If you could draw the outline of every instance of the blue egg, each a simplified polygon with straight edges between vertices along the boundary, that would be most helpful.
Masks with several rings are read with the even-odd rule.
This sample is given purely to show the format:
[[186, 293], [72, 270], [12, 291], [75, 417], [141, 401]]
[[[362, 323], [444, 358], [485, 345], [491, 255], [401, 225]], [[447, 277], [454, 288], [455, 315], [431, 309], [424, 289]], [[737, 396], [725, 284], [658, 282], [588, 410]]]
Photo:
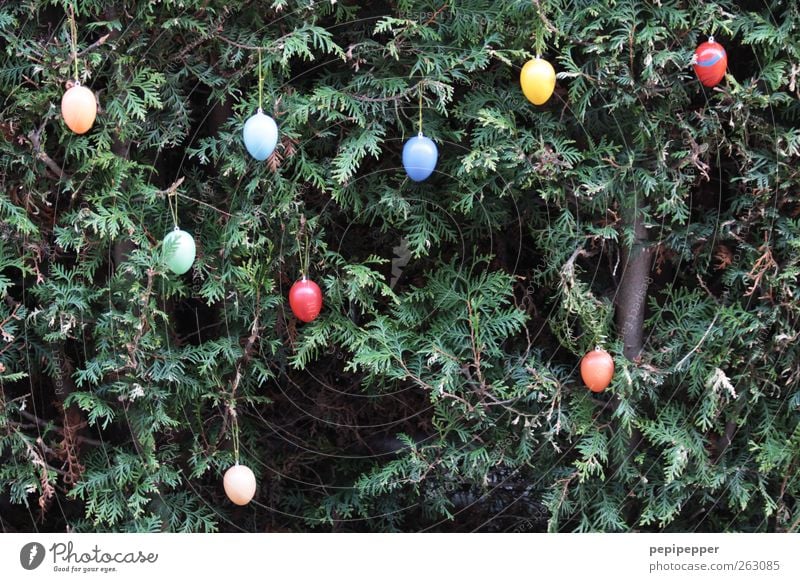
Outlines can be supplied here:
[[436, 166], [438, 158], [438, 152], [437, 147], [431, 139], [421, 135], [410, 139], [405, 143], [402, 156], [404, 168], [409, 177], [413, 180], [419, 182], [426, 180], [432, 173]]
[[262, 161], [268, 158], [272, 153], [277, 145], [278, 135], [278, 128], [273, 118], [264, 114], [259, 108], [258, 112], [247, 120], [244, 126], [243, 133], [243, 138], [247, 151], [257, 160]]

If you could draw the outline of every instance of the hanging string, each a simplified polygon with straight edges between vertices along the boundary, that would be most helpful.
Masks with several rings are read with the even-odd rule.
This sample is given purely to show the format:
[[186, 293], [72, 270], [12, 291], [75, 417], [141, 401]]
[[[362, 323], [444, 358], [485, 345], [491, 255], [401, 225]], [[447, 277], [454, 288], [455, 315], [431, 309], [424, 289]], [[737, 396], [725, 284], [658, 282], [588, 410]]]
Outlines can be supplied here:
[[174, 210], [173, 217], [175, 228], [178, 229], [178, 203], [179, 205], [178, 197], [176, 194], [174, 197]]
[[[178, 197], [177, 190], [167, 192], [167, 199], [173, 220], [174, 226], [177, 231], [178, 227]], [[174, 195], [174, 206], [172, 199]]]
[[304, 278], [308, 276], [308, 272], [310, 267], [310, 244], [308, 232], [306, 232], [305, 237], [305, 259]]
[[418, 102], [419, 116], [419, 129], [418, 136], [421, 137], [423, 136], [423, 126], [422, 103], [422, 81], [418, 85], [419, 90], [418, 95], [419, 104]]
[[72, 57], [74, 68], [74, 75], [75, 83], [80, 85], [77, 45], [77, 30], [73, 6], [69, 5], [70, 23], [71, 43], [72, 53]]
[[262, 57], [262, 53], [260, 47], [257, 52], [258, 52], [258, 62], [259, 84], [259, 101], [258, 112], [261, 113], [263, 104], [263, 78]]
[[301, 275], [303, 279], [307, 278], [308, 274], [310, 259], [310, 243], [308, 233], [306, 226], [306, 220], [304, 214], [300, 214], [300, 224], [297, 235], [297, 239], [299, 248], [300, 260], [300, 265]]
[[234, 464], [239, 465], [240, 454], [239, 443], [239, 431], [238, 418], [235, 406], [232, 404], [228, 406], [232, 420], [232, 433], [234, 457]]

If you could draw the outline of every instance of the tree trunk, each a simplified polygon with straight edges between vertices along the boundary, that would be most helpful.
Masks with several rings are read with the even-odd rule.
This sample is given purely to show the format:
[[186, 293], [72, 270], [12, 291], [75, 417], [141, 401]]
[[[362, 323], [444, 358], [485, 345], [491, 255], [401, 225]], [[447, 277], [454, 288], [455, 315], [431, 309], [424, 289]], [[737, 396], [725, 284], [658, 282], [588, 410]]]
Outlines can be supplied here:
[[634, 237], [632, 246], [623, 250], [623, 270], [617, 290], [616, 301], [616, 324], [624, 344], [623, 353], [628, 360], [636, 361], [643, 347], [643, 329], [652, 253], [647, 246], [648, 234], [641, 217], [634, 209], [628, 209], [625, 216], [625, 225], [633, 229]]
[[[623, 344], [623, 355], [634, 363], [640, 355], [643, 348], [644, 320], [651, 265], [651, 251], [647, 246], [648, 234], [641, 217], [635, 207], [624, 210], [624, 226], [633, 230], [634, 237], [631, 246], [622, 250], [623, 272], [617, 289], [616, 302], [616, 322]], [[624, 463], [633, 458], [643, 437], [641, 431], [634, 427], [631, 432]], [[637, 502], [628, 505], [626, 513], [627, 522], [633, 524], [638, 520], [639, 508]]]

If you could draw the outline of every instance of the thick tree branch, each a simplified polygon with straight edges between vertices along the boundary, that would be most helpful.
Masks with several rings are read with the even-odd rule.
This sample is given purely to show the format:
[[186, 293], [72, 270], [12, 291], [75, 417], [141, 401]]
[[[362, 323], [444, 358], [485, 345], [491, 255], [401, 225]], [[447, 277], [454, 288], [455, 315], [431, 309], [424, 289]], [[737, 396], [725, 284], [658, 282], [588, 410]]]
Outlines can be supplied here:
[[631, 247], [623, 250], [623, 270], [616, 296], [616, 324], [624, 344], [623, 351], [624, 356], [634, 362], [639, 356], [643, 347], [643, 329], [651, 263], [651, 252], [647, 245], [648, 234], [641, 216], [634, 208], [626, 211], [625, 224], [633, 230], [634, 237]]
[[27, 137], [37, 159], [41, 160], [56, 176], [60, 180], [66, 177], [68, 177], [63, 170], [46, 152], [42, 150], [41, 141], [41, 134], [44, 128], [44, 124], [37, 129], [28, 133]]
[[[35, 415], [25, 410], [18, 410], [19, 415], [33, 423], [31, 426], [37, 426], [41, 428], [47, 427], [48, 422], [41, 419]], [[82, 436], [78, 436], [77, 439], [79, 443], [84, 443], [93, 446], [103, 446], [104, 443], [98, 440]], [[63, 428], [53, 424], [52, 428], [58, 433], [63, 435], [64, 431]]]
[[[93, 43], [81, 51], [77, 53], [77, 57], [81, 58], [92, 51], [105, 43], [116, 31], [104, 35], [98, 39]], [[63, 66], [71, 66], [76, 56], [75, 53], [70, 52], [69, 57], [64, 61]]]
[[[631, 246], [623, 250], [622, 257], [623, 269], [616, 295], [616, 324], [623, 343], [623, 355], [628, 359], [635, 362], [639, 357], [643, 348], [644, 318], [650, 276], [651, 252], [647, 245], [648, 235], [641, 215], [634, 206], [623, 211], [623, 224], [633, 230], [633, 238]], [[625, 461], [633, 457], [643, 437], [639, 428], [632, 428]], [[635, 502], [629, 507], [628, 520], [633, 521], [638, 510]], [[619, 396], [615, 401], [619, 404]]]

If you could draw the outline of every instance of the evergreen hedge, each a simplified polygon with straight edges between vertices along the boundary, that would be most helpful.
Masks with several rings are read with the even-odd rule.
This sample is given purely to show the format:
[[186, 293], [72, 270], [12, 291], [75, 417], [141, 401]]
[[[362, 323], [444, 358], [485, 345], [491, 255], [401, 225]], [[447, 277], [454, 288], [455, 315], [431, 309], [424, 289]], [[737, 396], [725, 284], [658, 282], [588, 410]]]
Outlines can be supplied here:
[[[800, 14], [796, 2], [519, 0], [407, 1], [167, 0], [161, 1], [25, 0], [0, 5], [0, 332], [0, 523], [4, 531], [665, 531], [797, 531], [800, 527], [800, 325], [800, 129]], [[77, 137], [61, 121], [58, 103], [73, 72], [69, 10], [76, 14], [80, 80], [97, 94], [100, 110], [93, 129]], [[241, 144], [242, 123], [258, 108], [258, 47], [265, 72], [264, 107], [281, 128], [278, 149], [266, 162], [255, 162]], [[424, 132], [440, 146], [437, 172], [420, 184], [406, 180], [400, 161], [403, 141], [417, 133], [418, 96], [422, 95]], [[287, 291], [296, 278], [307, 239], [312, 277], [324, 291], [325, 305], [317, 321], [302, 325], [287, 308]], [[173, 227], [168, 201], [177, 201], [180, 226], [194, 235], [199, 253], [190, 273], [176, 277], [163, 265], [161, 239]], [[242, 459], [259, 479], [256, 499], [243, 509], [228, 502], [221, 475], [233, 462], [233, 418], [238, 419]], [[728, 51], [728, 75], [715, 89], [703, 88], [689, 66], [694, 48], [712, 34]], [[530, 104], [519, 89], [520, 67], [538, 53], [558, 71], [557, 91], [543, 107]], [[616, 371], [611, 388], [597, 395], [583, 387], [577, 364], [597, 344], [614, 354]]]

